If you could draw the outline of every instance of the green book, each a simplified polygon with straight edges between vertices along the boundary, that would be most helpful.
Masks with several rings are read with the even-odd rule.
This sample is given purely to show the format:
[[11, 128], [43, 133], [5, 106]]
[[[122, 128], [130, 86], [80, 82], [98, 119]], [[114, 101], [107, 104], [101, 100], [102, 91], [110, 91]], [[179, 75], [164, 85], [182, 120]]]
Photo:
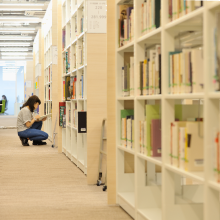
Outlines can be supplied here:
[[146, 105], [146, 127], [147, 125], [146, 132], [147, 142], [147, 146], [146, 153], [147, 151], [147, 156], [151, 156], [152, 154], [151, 137], [151, 123], [152, 119], [159, 119], [161, 118], [160, 113], [160, 105]]

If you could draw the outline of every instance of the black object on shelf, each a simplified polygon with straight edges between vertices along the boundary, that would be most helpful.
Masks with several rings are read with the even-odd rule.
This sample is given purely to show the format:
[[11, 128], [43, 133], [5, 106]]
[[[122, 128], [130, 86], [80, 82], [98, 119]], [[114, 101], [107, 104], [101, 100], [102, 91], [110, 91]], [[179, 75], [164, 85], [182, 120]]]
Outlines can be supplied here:
[[87, 112], [85, 111], [79, 111], [78, 114], [78, 133], [87, 133]]

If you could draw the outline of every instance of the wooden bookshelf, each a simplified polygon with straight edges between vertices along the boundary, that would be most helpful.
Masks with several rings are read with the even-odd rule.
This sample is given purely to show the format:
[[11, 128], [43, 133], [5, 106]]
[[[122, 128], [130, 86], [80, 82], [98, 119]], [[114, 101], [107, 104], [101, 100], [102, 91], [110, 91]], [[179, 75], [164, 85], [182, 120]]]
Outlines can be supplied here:
[[[66, 128], [62, 128], [62, 150], [65, 155], [82, 170], [83, 173], [87, 175], [88, 184], [95, 184], [98, 176], [98, 160], [100, 143], [101, 127], [102, 121], [106, 116], [106, 96], [107, 92], [105, 83], [107, 79], [106, 68], [106, 34], [91, 34], [87, 33], [87, 0], [64, 0], [62, 3], [62, 20], [61, 24], [62, 28], [62, 60], [66, 59], [66, 53], [69, 53], [69, 66], [66, 70], [66, 63], [62, 61], [62, 76], [61, 80], [63, 89], [63, 81], [65, 81], [68, 76], [77, 78], [76, 85], [76, 97], [69, 100], [62, 99], [66, 102]], [[87, 111], [87, 134], [82, 134], [78, 133], [77, 126], [77, 122], [74, 126], [73, 119], [73, 111], [77, 104], [77, 112], [82, 111]], [[80, 81], [83, 76], [83, 90], [80, 85]], [[69, 110], [70, 112], [70, 123], [69, 120]]]
[[[213, 64], [214, 57], [213, 48], [213, 32], [215, 25], [215, 13], [220, 11], [220, 2], [203, 1], [203, 6], [171, 22], [168, 17], [168, 0], [161, 1], [161, 27], [141, 35], [141, 5], [145, 0], [133, 0], [129, 1], [119, 0], [115, 0], [115, 28], [116, 32], [115, 37], [115, 61], [116, 65], [115, 69], [116, 85], [116, 139], [115, 143], [116, 153], [116, 201], [127, 213], [135, 219], [142, 220], [174, 220], [178, 219], [185, 220], [207, 220], [211, 219], [218, 220], [220, 217], [219, 209], [220, 205], [219, 194], [220, 196], [220, 185], [214, 176], [213, 165], [214, 138], [213, 129], [215, 127], [219, 128], [219, 103], [220, 93], [214, 91], [213, 82], [214, 69]], [[201, 31], [202, 42], [198, 44], [198, 40], [191, 41], [190, 48], [199, 47], [203, 47], [203, 69], [204, 92], [200, 93], [196, 93], [170, 94], [168, 81], [169, 73], [168, 64], [169, 56], [169, 52], [176, 50], [176, 40], [181, 32], [187, 32], [190, 31]], [[198, 117], [198, 115], [204, 119], [203, 126], [203, 137], [204, 167], [203, 171], [193, 172], [187, 171], [171, 164], [170, 159], [170, 124], [175, 121], [176, 105], [186, 106], [183, 111], [185, 115], [190, 114], [194, 117]], [[146, 44], [149, 51], [157, 45], [161, 45], [161, 53], [162, 61], [161, 65], [162, 75], [162, 90], [161, 94], [148, 95], [138, 95], [138, 75], [140, 70], [139, 63], [145, 59]], [[139, 122], [145, 118], [146, 112], [145, 105], [160, 105], [161, 129], [161, 139], [162, 157], [152, 157], [140, 152], [139, 140], [140, 136]], [[119, 48], [118, 41], [118, 33], [119, 5], [130, 4], [134, 5], [134, 40]], [[133, 149], [129, 149], [121, 145], [121, 109], [134, 109], [135, 130], [135, 144]], [[124, 60], [125, 52], [134, 52], [134, 96], [122, 97], [122, 68], [124, 65]], [[188, 106], [192, 106], [191, 111], [186, 110]], [[109, 48], [108, 53], [112, 50]]]
[[[42, 32], [41, 34], [43, 39], [41, 44], [43, 52], [42, 68], [44, 72], [43, 77], [44, 86], [43, 91], [44, 98], [43, 109], [43, 114], [49, 115], [44, 124], [44, 131], [48, 133], [50, 141], [53, 141], [53, 133], [56, 124], [55, 132], [58, 133], [59, 107], [59, 86], [58, 59], [57, 55], [58, 41], [57, 35], [58, 31], [58, 21], [60, 14], [58, 8], [59, 1], [53, 0], [49, 4], [42, 23]], [[57, 134], [56, 139], [56, 143], [55, 147], [58, 147], [59, 141], [59, 137]], [[56, 121], [57, 118], [57, 123]]]

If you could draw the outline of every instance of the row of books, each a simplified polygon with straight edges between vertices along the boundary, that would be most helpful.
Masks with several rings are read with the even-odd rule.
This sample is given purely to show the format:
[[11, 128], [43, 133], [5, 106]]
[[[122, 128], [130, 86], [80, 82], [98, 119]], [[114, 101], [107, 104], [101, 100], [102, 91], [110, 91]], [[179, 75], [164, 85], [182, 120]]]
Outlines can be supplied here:
[[168, 3], [168, 16], [171, 22], [195, 10], [203, 6], [203, 1], [193, 0], [169, 0]]
[[78, 119], [77, 115], [78, 117], [77, 109], [73, 109], [73, 121], [72, 119], [73, 123], [73, 127], [75, 127], [76, 129], [77, 125], [77, 117]]
[[122, 67], [122, 95], [123, 97], [128, 96], [134, 96], [134, 56], [130, 57], [130, 58], [129, 62], [125, 63], [125, 65], [126, 66]]
[[141, 33], [142, 35], [150, 32], [160, 27], [161, 19], [161, 1], [159, 0], [144, 0], [144, 1], [141, 5]]
[[203, 92], [204, 83], [203, 80], [203, 49], [201, 48], [199, 49], [185, 49], [182, 51], [169, 52], [169, 94], [186, 93], [198, 93]]
[[48, 82], [52, 82], [52, 69], [50, 65], [49, 67], [46, 71], [45, 76], [45, 82], [48, 83]]
[[139, 121], [139, 145], [140, 147], [139, 152], [145, 155], [153, 157], [161, 157], [161, 132], [160, 105], [146, 105], [145, 108], [146, 114], [144, 120]]
[[131, 149], [134, 149], [135, 145], [134, 144], [134, 110], [132, 109], [124, 109], [126, 110], [121, 110], [121, 136], [121, 146]]
[[80, 28], [79, 26], [80, 33], [82, 33], [84, 29], [84, 17], [82, 15], [82, 18], [80, 20]]
[[62, 31], [62, 52], [66, 47], [66, 32], [64, 28]]
[[215, 26], [213, 36], [214, 39], [213, 40], [214, 44], [213, 42], [214, 59], [214, 69], [213, 82], [213, 86], [215, 91], [220, 91], [220, 65], [219, 61], [220, 57], [220, 13], [216, 13], [215, 18]]
[[65, 52], [65, 55], [63, 59], [63, 73], [69, 73], [70, 72], [70, 68], [71, 56], [70, 48], [69, 47], [68, 51]]
[[183, 169], [187, 171], [203, 171], [204, 164], [203, 135], [203, 121], [202, 119], [190, 118], [189, 121], [176, 121], [171, 123], [170, 128], [170, 138], [171, 142], [170, 147], [170, 163], [175, 166], [179, 168]]
[[[77, 76], [67, 76], [63, 82], [63, 100], [67, 100], [76, 99], [77, 89]], [[82, 73], [79, 83], [79, 98], [84, 98], [84, 76]]]
[[161, 46], [157, 45], [155, 50], [152, 50], [146, 51], [147, 56], [146, 56], [145, 60], [140, 62], [139, 67], [139, 75], [138, 80], [139, 78], [138, 85], [138, 95], [154, 95], [161, 94]]
[[45, 86], [45, 100], [51, 100], [50, 97], [51, 97], [50, 94], [51, 96], [52, 85], [47, 85], [49, 86]]
[[52, 114], [52, 102], [45, 102], [44, 105], [44, 115], [51, 114]]
[[119, 34], [118, 38], [119, 42], [119, 47], [123, 46], [130, 42], [134, 39], [134, 14], [133, 5], [120, 5], [119, 8], [119, 19], [118, 24]]

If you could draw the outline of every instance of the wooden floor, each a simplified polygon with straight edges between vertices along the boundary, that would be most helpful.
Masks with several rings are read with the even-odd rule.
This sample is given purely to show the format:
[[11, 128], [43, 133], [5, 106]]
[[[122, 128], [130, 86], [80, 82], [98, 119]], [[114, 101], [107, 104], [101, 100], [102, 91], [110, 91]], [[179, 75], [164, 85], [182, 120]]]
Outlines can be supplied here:
[[102, 187], [92, 186], [87, 186], [85, 175], [62, 154], [58, 154], [56, 149], [51, 148], [50, 145], [44, 146], [35, 146], [23, 147], [20, 142], [17, 136], [16, 130], [10, 130], [0, 129], [0, 216], [0, 220], [104, 220], [129, 220], [132, 218], [119, 207], [115, 206], [111, 207], [107, 205], [107, 193], [102, 191]]

